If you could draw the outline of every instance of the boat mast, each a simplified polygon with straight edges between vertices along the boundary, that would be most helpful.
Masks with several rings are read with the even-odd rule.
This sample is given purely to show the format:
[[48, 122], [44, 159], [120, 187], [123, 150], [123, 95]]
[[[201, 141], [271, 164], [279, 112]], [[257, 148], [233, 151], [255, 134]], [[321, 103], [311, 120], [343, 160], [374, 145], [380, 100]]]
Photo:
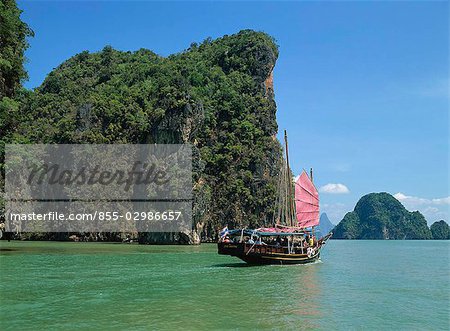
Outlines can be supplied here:
[[[310, 171], [310, 178], [312, 184], [313, 182], [313, 169], [311, 166]], [[315, 235], [315, 228], [313, 225], [312, 229], [312, 233], [314, 237]]]
[[285, 145], [286, 153], [286, 160], [287, 176], [286, 174], [287, 182], [287, 195], [288, 193], [287, 202], [287, 216], [289, 223], [290, 226], [294, 226], [294, 212], [292, 194], [292, 184], [291, 173], [289, 164], [288, 145], [287, 132], [288, 131], [284, 130]]

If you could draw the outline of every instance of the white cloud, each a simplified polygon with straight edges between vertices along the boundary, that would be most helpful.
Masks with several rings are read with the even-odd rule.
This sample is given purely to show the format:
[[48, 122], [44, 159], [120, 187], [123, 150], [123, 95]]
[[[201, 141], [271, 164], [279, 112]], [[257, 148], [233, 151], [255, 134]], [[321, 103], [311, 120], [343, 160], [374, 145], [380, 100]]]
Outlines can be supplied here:
[[429, 199], [411, 196], [406, 195], [400, 192], [395, 194], [394, 195], [395, 198], [403, 203], [415, 206], [428, 205], [450, 205], [450, 197], [438, 198]]
[[433, 204], [442, 205], [450, 205], [450, 195], [449, 197], [434, 199], [431, 200]]
[[448, 221], [450, 214], [450, 197], [436, 198], [432, 198], [430, 199], [412, 196], [409, 196], [403, 193], [399, 192], [393, 195], [398, 200], [409, 210], [418, 210], [424, 215], [428, 222], [430, 224], [438, 220], [443, 219]]
[[343, 184], [337, 183], [338, 184], [330, 183], [319, 188], [319, 192], [325, 193], [336, 194], [343, 194], [350, 193], [349, 189]]

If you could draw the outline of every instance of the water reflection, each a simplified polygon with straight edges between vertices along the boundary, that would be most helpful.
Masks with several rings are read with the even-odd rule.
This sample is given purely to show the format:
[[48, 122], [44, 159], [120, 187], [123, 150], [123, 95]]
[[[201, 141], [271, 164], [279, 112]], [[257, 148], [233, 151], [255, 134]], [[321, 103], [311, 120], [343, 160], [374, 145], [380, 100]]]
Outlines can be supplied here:
[[299, 315], [304, 316], [314, 316], [315, 318], [320, 317], [322, 309], [320, 309], [321, 299], [321, 288], [320, 283], [318, 279], [318, 270], [320, 267], [319, 263], [318, 264], [310, 265], [302, 266], [301, 272], [297, 273], [295, 280], [297, 299], [298, 304], [294, 312]]
[[278, 320], [283, 320], [287, 328], [304, 329], [319, 328], [318, 322], [322, 317], [322, 290], [318, 276], [320, 265], [316, 263], [308, 265], [282, 266], [273, 266], [279, 269], [276, 273], [278, 277], [273, 279], [272, 286], [275, 290], [283, 295], [274, 308], [274, 312], [278, 315]]
[[219, 272], [226, 281], [230, 281], [234, 290], [245, 299], [245, 303], [241, 305], [234, 301], [231, 297], [221, 298], [221, 305], [239, 307], [239, 312], [234, 316], [242, 323], [238, 316], [248, 319], [248, 315], [253, 315], [251, 320], [258, 322], [251, 328], [271, 329], [275, 328], [288, 329], [315, 329], [320, 328], [320, 321], [323, 317], [324, 307], [322, 288], [319, 277], [320, 269], [323, 263], [317, 263], [306, 265], [273, 265], [257, 266], [238, 262], [212, 265], [213, 269], [224, 269]]

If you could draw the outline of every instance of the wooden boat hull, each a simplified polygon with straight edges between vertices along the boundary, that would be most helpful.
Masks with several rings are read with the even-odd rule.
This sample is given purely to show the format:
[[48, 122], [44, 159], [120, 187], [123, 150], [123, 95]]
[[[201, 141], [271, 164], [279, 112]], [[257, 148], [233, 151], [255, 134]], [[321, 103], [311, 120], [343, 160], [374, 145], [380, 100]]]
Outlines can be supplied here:
[[218, 244], [218, 253], [222, 255], [228, 255], [237, 257], [249, 264], [258, 265], [275, 264], [279, 265], [290, 264], [305, 264], [317, 261], [320, 257], [320, 246], [316, 249], [315, 253], [310, 255], [301, 252], [297, 252], [289, 254], [286, 247], [281, 247], [258, 245], [254, 245], [243, 243], [226, 243], [222, 242]]

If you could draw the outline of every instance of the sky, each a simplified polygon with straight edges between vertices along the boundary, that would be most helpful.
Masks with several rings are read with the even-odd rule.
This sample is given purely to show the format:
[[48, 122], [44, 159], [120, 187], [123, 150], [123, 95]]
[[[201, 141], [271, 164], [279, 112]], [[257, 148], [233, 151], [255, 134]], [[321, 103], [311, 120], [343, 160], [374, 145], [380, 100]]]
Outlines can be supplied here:
[[107, 45], [126, 51], [147, 48], [163, 56], [179, 52], [189, 47], [192, 42], [200, 42], [209, 37], [215, 38], [247, 29], [263, 31], [273, 36], [279, 45], [280, 55], [274, 70], [274, 85], [280, 139], [284, 129], [288, 130], [291, 167], [296, 174], [313, 166], [315, 183], [320, 192], [321, 211], [326, 212], [333, 223], [337, 224], [347, 212], [352, 210], [361, 196], [373, 192], [390, 192], [409, 209], [422, 211], [429, 224], [440, 219], [450, 222], [449, 161], [449, 3], [445, 1], [424, 2], [418, 1], [362, 1], [316, 2], [311, 1], [215, 2], [91, 1], [19, 1], [19, 6], [23, 11], [22, 18], [36, 33], [27, 52], [29, 80], [24, 86], [31, 88], [39, 86], [50, 71], [68, 58], [84, 50], [95, 52]]

